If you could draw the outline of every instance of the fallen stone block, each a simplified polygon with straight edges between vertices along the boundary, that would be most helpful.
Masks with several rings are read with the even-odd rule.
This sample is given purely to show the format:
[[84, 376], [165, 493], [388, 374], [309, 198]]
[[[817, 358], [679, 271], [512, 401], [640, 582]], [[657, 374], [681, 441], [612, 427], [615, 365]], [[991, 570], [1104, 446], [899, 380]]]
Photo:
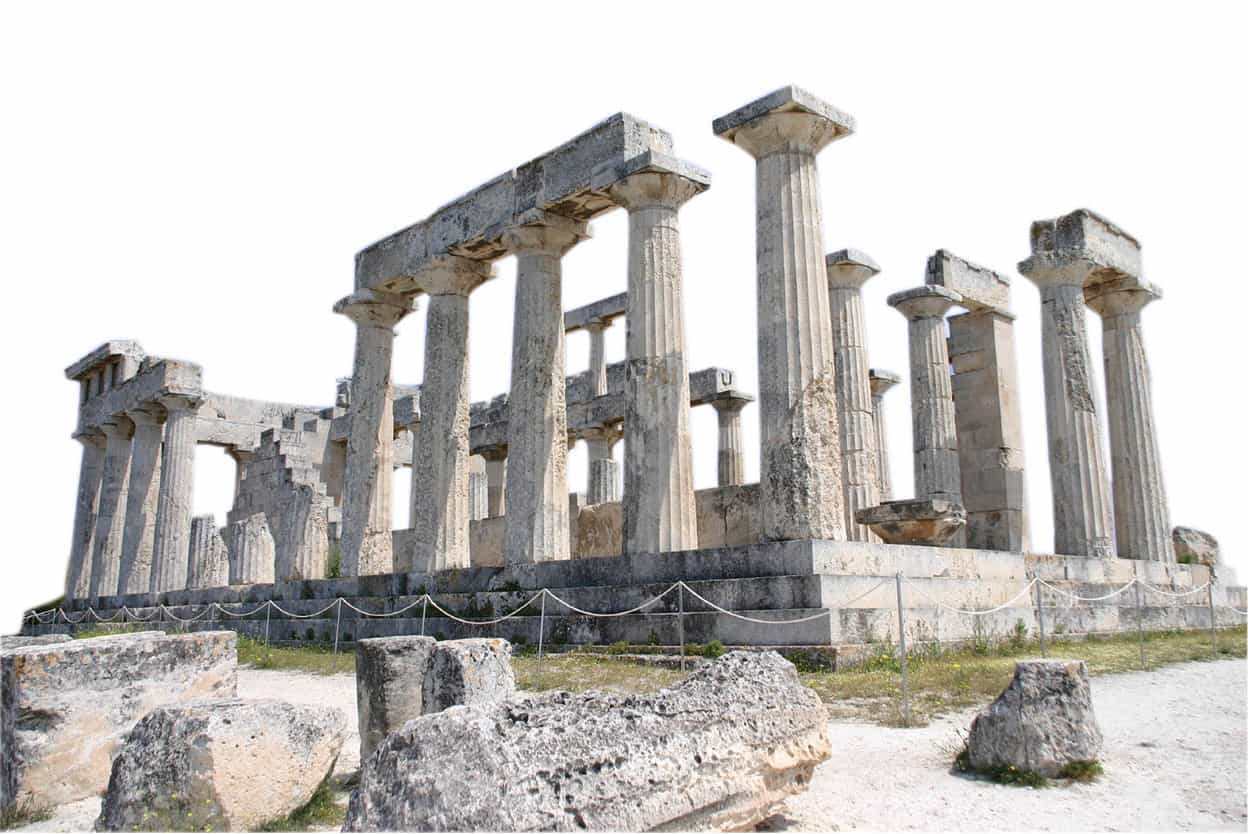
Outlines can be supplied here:
[[1175, 526], [1172, 531], [1172, 537], [1177, 562], [1183, 564], [1199, 564], [1213, 568], [1219, 566], [1219, 545], [1215, 537], [1208, 533], [1191, 527]]
[[236, 692], [236, 635], [232, 632], [203, 632], [175, 636], [153, 631], [99, 637], [0, 653], [0, 738], [0, 808], [21, 803], [36, 808], [65, 803], [100, 794], [108, 784], [111, 762], [124, 736], [141, 718], [156, 707], [201, 698], [233, 697]]
[[161, 707], [148, 714], [130, 732], [113, 764], [96, 831], [254, 830], [264, 823], [281, 819], [306, 804], [331, 773], [347, 734], [346, 716], [336, 708], [289, 704], [283, 701], [230, 699]]
[[511, 667], [511, 643], [500, 639], [469, 639], [437, 642], [431, 637], [404, 636], [361, 640], [357, 645], [356, 661], [357, 703], [361, 744], [361, 760], [367, 759], [384, 738], [414, 718], [460, 704], [488, 703], [510, 697], [515, 691], [515, 677]]
[[971, 725], [967, 750], [971, 768], [982, 772], [1010, 766], [1051, 778], [1059, 776], [1067, 765], [1081, 761], [1095, 761], [1101, 753], [1102, 736], [1093, 711], [1086, 665], [1081, 660], [1024, 660], [1017, 663], [1013, 680], [995, 701], [980, 712]]
[[652, 694], [546, 692], [499, 703], [455, 707], [413, 720], [385, 739], [364, 766], [343, 827], [347, 831], [510, 831], [743, 829], [767, 817], [784, 797], [807, 788], [814, 767], [830, 755], [825, 711], [816, 693], [800, 685], [795, 668], [774, 652], [734, 652], [712, 662], [675, 687]]
[[73, 638], [67, 634], [46, 634], [44, 635], [24, 635], [4, 636], [0, 637], [0, 652], [8, 653], [8, 652], [31, 647], [53, 645], [62, 643], [71, 642]]

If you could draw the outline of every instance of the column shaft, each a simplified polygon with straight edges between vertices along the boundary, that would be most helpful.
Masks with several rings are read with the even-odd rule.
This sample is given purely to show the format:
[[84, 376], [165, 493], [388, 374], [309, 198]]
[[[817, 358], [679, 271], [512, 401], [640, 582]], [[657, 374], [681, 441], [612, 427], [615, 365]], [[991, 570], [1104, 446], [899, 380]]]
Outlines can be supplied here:
[[941, 498], [961, 504], [961, 483], [945, 324], [943, 317], [921, 317], [910, 320], [910, 356], [913, 429], [915, 498]]
[[875, 426], [877, 442], [877, 462], [878, 492], [880, 501], [888, 501], [893, 499], [886, 418], [883, 401], [884, 394], [901, 380], [890, 372], [870, 370], [869, 374], [871, 389], [873, 422]]
[[163, 433], [163, 414], [144, 411], [127, 413], [135, 425], [132, 443], [132, 456], [127, 492], [126, 512], [119, 577], [119, 592], [127, 594], [149, 593], [159, 495]]
[[743, 443], [741, 420], [741, 412], [746, 403], [744, 399], [713, 400], [711, 404], [716, 409], [718, 428], [717, 484], [721, 487], [742, 485], [745, 481]]
[[116, 422], [102, 426], [106, 440], [96, 525], [93, 537], [89, 593], [93, 604], [101, 598], [117, 595], [127, 489], [129, 477], [132, 423], [124, 418], [118, 418]]
[[87, 599], [90, 595], [93, 550], [92, 545], [97, 519], [104, 458], [104, 436], [94, 434], [78, 434], [77, 438], [83, 446], [71, 549], [65, 592], [66, 601]]
[[588, 470], [587, 501], [590, 505], [619, 501], [620, 497], [618, 484], [619, 476], [619, 464], [611, 457], [611, 441], [607, 434], [608, 429], [600, 430], [602, 436], [586, 436], [586, 442], [589, 460]]
[[505, 512], [505, 484], [507, 459], [505, 453], [499, 452], [493, 452], [485, 456], [486, 464], [487, 490], [487, 517], [492, 518], [503, 516]]
[[161, 457], [159, 500], [156, 519], [151, 577], [151, 593], [181, 590], [186, 587], [190, 552], [190, 529], [193, 507], [194, 465], [196, 445], [197, 403], [180, 397], [165, 397], [160, 401], [166, 406], [167, 414], [164, 431], [164, 445]]
[[602, 323], [591, 323], [584, 328], [588, 331], [590, 338], [590, 348], [589, 371], [592, 396], [596, 397], [608, 394], [607, 365], [605, 355], [605, 332], [607, 325]]

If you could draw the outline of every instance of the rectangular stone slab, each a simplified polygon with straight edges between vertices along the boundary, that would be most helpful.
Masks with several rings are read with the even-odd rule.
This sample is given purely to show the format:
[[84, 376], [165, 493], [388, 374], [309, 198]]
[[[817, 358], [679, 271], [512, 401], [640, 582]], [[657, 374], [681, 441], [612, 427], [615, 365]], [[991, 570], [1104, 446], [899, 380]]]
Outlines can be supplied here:
[[940, 249], [928, 259], [926, 270], [926, 281], [928, 285], [940, 286], [958, 293], [962, 296], [962, 305], [972, 310], [985, 309], [1009, 310], [1010, 297], [1010, 281], [1007, 276], [961, 258], [946, 250]]

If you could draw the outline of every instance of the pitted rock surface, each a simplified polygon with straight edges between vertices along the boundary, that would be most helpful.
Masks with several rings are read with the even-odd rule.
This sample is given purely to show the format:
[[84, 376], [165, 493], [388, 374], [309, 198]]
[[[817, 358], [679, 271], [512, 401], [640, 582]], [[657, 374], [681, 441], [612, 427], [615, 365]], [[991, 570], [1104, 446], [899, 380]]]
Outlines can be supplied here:
[[386, 739], [362, 768], [360, 783], [352, 797], [344, 831], [597, 830], [641, 831], [654, 829], [745, 828], [762, 819], [786, 796], [805, 789], [815, 766], [830, 755], [825, 711], [816, 693], [800, 685], [795, 668], [774, 652], [733, 652], [706, 666], [679, 685], [650, 695], [549, 692], [491, 705], [459, 706], [412, 721]]

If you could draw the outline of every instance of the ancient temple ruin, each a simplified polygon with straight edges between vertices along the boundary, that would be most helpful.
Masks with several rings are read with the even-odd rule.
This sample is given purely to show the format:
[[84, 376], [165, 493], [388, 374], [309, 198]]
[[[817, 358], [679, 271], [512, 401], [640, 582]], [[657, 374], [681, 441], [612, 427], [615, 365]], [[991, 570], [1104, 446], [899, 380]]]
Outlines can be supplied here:
[[[817, 159], [826, 146], [855, 132], [853, 118], [797, 87], [785, 87], [712, 122], [714, 132], [755, 158], [756, 192], [760, 481], [745, 484], [740, 412], [755, 400], [726, 368], [689, 369], [686, 358], [679, 209], [711, 186], [709, 173], [677, 156], [669, 133], [627, 114], [615, 115], [553, 150], [497, 177], [357, 253], [353, 290], [333, 306], [357, 325], [352, 376], [338, 382], [332, 406], [252, 401], [203, 389], [198, 364], [147, 355], [135, 341], [108, 342], [66, 369], [82, 389], [75, 438], [84, 446], [64, 607], [101, 613], [280, 599], [306, 614], [341, 596], [375, 611], [397, 611], [417, 595], [436, 592], [465, 611], [507, 610], [516, 592], [546, 587], [594, 610], [625, 610], [651, 597], [662, 584], [682, 579], [714, 604], [764, 621], [803, 620], [772, 629], [684, 599], [692, 638], [775, 645], [863, 644], [896, 636], [894, 588], [871, 586], [901, 571], [928, 598], [911, 600], [914, 627], [942, 639], [963, 639], [972, 625], [936, 603], [984, 608], [1005, 602], [1033, 575], [1072, 591], [1112, 585], [1135, 575], [1175, 591], [1199, 587], [1212, 568], [1176, 562], [1152, 409], [1140, 311], [1161, 293], [1143, 274], [1138, 241], [1087, 209], [1032, 224], [1030, 253], [1017, 268], [1042, 294], [1043, 367], [1021, 377], [1015, 355], [1010, 277], [940, 249], [930, 257], [918, 285], [887, 300], [908, 321], [915, 495], [896, 501], [889, 481], [881, 399], [902, 377], [870, 366], [861, 289], [881, 268], [863, 251], [825, 249]], [[479, 404], [467, 399], [468, 298], [508, 255], [517, 258], [511, 390]], [[575, 246], [590, 245], [590, 220], [621, 207], [628, 215], [628, 291], [565, 313], [561, 302], [562, 258]], [[1018, 389], [1043, 370], [1057, 555], [1033, 553], [1028, 526]], [[1208, 626], [1208, 610], [1157, 596], [1132, 609], [1125, 600], [1059, 610], [1053, 617], [1073, 632], [1113, 631], [1145, 617], [1151, 626]], [[563, 642], [671, 640], [673, 599], [606, 622], [553, 611]], [[195, 444], [222, 446], [238, 462], [234, 500], [224, 524], [191, 515]], [[395, 325], [423, 302], [427, 310], [423, 382], [409, 387], [390, 379]], [[689, 408], [706, 405], [718, 412], [718, 487], [693, 489]], [[1101, 319], [1110, 437], [1102, 438], [1087, 333], [1089, 307]], [[564, 335], [580, 329], [590, 333], [590, 368], [571, 377], [565, 372]], [[569, 493], [568, 449], [580, 440], [589, 448], [588, 493]], [[368, 621], [351, 615], [348, 638], [410, 630], [410, 617]], [[273, 623], [277, 640], [325, 635], [325, 619]], [[998, 612], [997, 627], [1034, 623], [1034, 599], [1024, 598]], [[608, 363], [603, 332], [626, 321], [626, 356]], [[537, 617], [518, 616], [499, 629], [504, 636], [535, 638]], [[1217, 611], [1244, 605], [1244, 590], [1215, 584]], [[412, 467], [411, 495], [392, 495], [392, 471]], [[412, 528], [391, 530], [393, 503], [409, 501]], [[438, 632], [472, 636], [470, 626], [445, 620]]]

